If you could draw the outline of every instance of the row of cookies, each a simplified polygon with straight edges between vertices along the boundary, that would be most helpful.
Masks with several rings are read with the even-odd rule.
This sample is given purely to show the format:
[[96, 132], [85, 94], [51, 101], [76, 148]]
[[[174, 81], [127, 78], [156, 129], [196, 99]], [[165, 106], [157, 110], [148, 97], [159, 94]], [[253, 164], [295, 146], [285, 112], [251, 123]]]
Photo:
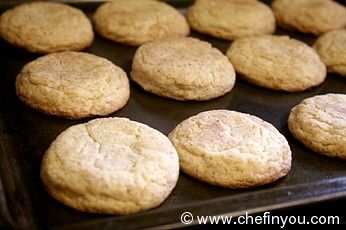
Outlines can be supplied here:
[[[46, 152], [41, 166], [41, 178], [48, 191], [54, 198], [75, 209], [92, 213], [129, 214], [147, 210], [160, 205], [169, 195], [176, 185], [179, 175], [179, 168], [188, 175], [210, 184], [230, 188], [246, 188], [268, 184], [284, 176], [290, 171], [292, 158], [290, 147], [284, 136], [272, 125], [255, 116], [234, 111], [224, 110], [212, 110], [197, 114], [183, 121], [172, 130], [168, 138], [158, 131], [144, 124], [123, 118], [101, 118], [70, 127], [59, 135]], [[288, 126], [293, 135], [309, 148], [324, 155], [346, 159], [346, 120], [345, 116], [346, 106], [346, 95], [338, 94], [327, 94], [306, 99], [292, 109], [288, 119]]]
[[281, 27], [287, 29], [315, 35], [320, 35], [331, 30], [340, 29], [346, 27], [346, 12], [345, 7], [335, 1], [325, 0], [276, 0], [272, 1], [271, 8], [262, 2], [255, 0], [197, 0], [193, 6], [188, 10], [187, 17], [189, 23], [194, 30], [216, 37], [228, 40], [233, 40], [244, 37], [265, 34], [270, 34], [274, 32], [276, 28], [276, 22]]
[[[19, 98], [28, 105], [46, 114], [60, 116], [71, 119], [78, 119], [93, 116], [105, 116], [121, 108], [127, 103], [130, 93], [130, 84], [125, 72], [119, 67], [104, 58], [87, 53], [72, 51], [66, 51], [45, 55], [25, 65], [16, 78], [16, 92]], [[235, 72], [232, 65], [225, 55], [208, 43], [192, 38], [172, 38], [148, 43], [140, 47], [136, 52], [130, 77], [146, 90], [155, 94], [179, 100], [206, 100], [218, 97], [228, 92], [233, 88], [235, 81]]]
[[156, 207], [166, 199], [175, 187], [179, 176], [179, 169], [192, 176], [208, 183], [229, 188], [242, 188], [258, 186], [272, 182], [286, 175], [291, 168], [291, 153], [290, 148], [284, 136], [277, 131], [274, 126], [254, 116], [233, 111], [223, 110], [215, 110], [201, 113], [184, 121], [173, 130], [168, 138], [158, 131], [144, 124], [123, 118], [105, 118], [95, 119], [83, 124], [73, 126], [61, 133], [51, 145], [44, 156], [41, 169], [41, 178], [47, 190], [54, 198], [70, 207], [83, 211], [95, 213], [122, 214], [129, 214], [147, 210]]
[[[276, 28], [276, 21], [283, 28], [319, 35], [332, 30], [344, 28], [346, 24], [346, 11], [345, 7], [336, 2], [328, 0], [275, 0], [272, 4], [272, 8], [257, 0], [197, 0], [189, 9], [187, 13], [187, 19], [176, 9], [163, 2], [151, 0], [118, 0], [102, 4], [95, 12], [93, 18], [95, 28], [101, 36], [117, 42], [138, 46], [157, 39], [175, 36], [187, 36], [190, 31], [189, 25], [196, 31], [220, 38], [230, 40], [257, 35], [272, 34]], [[64, 4], [41, 2], [20, 5], [3, 13], [0, 20], [0, 32], [3, 38], [12, 44], [26, 49], [32, 52], [47, 53], [70, 50], [81, 50], [89, 46], [92, 42], [94, 37], [91, 24], [84, 13], [78, 9]]]
[[[311, 52], [293, 40], [287, 41], [283, 38], [252, 38], [234, 43], [227, 54], [234, 65], [240, 77], [258, 85], [277, 90], [291, 91], [301, 91], [318, 85], [323, 82], [325, 75], [322, 65]], [[24, 47], [33, 52], [54, 52], [68, 49], [77, 50], [82, 49], [90, 45], [93, 39], [92, 25], [80, 10], [65, 5], [54, 3], [32, 3], [18, 6], [2, 14], [0, 21], [0, 32], [3, 38], [17, 46]], [[176, 10], [164, 3], [148, 0], [139, 2], [119, 1], [106, 3], [100, 6], [94, 15], [96, 28], [101, 34], [115, 41], [134, 44], [142, 44], [152, 40], [168, 36], [187, 35], [189, 30], [184, 18]], [[267, 22], [259, 18], [271, 18], [258, 12], [271, 12], [269, 7], [259, 2], [251, 0], [247, 1], [220, 0], [216, 1], [200, 0], [189, 9], [188, 17], [191, 25], [195, 20], [200, 27], [214, 29], [222, 28], [222, 31], [238, 31], [242, 28], [248, 31], [255, 31], [251, 26], [262, 27], [254, 21]], [[331, 31], [319, 39], [315, 47], [329, 71], [345, 75], [344, 50], [346, 35], [345, 30]], [[309, 8], [303, 12], [307, 14], [317, 13], [317, 9], [327, 15], [329, 29], [339, 28], [344, 18], [342, 12], [346, 13], [346, 9], [331, 1], [320, 0], [311, 2], [307, 0], [293, 1], [293, 5], [287, 8]], [[288, 4], [283, 1], [274, 1], [273, 6], [275, 12], [282, 8], [280, 4]], [[225, 14], [235, 18], [220, 20], [222, 11], [239, 13]], [[332, 12], [331, 8], [336, 12], [333, 17], [323, 12]], [[262, 32], [252, 32], [242, 36], [261, 34]], [[285, 63], [290, 67], [287, 72], [283, 68]], [[242, 25], [245, 16], [249, 16], [245, 21], [250, 24]], [[179, 18], [173, 23], [167, 23], [173, 18]], [[209, 26], [199, 21], [213, 22]], [[208, 32], [206, 33], [219, 37], [218, 33]], [[134, 78], [138, 81], [147, 81], [147, 79]], [[176, 24], [178, 28], [186, 28], [179, 30], [174, 30]], [[311, 73], [302, 73], [311, 68]], [[157, 14], [163, 16], [167, 21], [160, 18]], [[145, 39], [138, 43], [137, 38]], [[142, 83], [143, 88], [150, 87]], [[191, 96], [185, 99], [196, 99]], [[307, 67], [303, 64], [308, 60]], [[243, 62], [244, 59], [253, 61]], [[234, 38], [243, 37], [234, 35]], [[297, 19], [291, 21], [302, 21]], [[275, 30], [275, 19], [273, 24]], [[238, 24], [232, 26], [233, 22]], [[216, 23], [223, 23], [223, 26]], [[210, 13], [202, 13], [206, 11]]]
[[[134, 57], [132, 65], [131, 78], [145, 90], [157, 95], [178, 100], [209, 100], [223, 95], [231, 91], [235, 83], [235, 69], [241, 78], [260, 86], [277, 90], [283, 90], [293, 92], [305, 90], [320, 84], [326, 79], [326, 68], [314, 50], [304, 43], [286, 36], [263, 35], [239, 39], [233, 42], [227, 52], [228, 58], [217, 49], [212, 47], [209, 43], [193, 38], [177, 38], [165, 39], [147, 43], [139, 47]], [[17, 77], [16, 82], [16, 91], [19, 98], [30, 106], [48, 114], [61, 116], [72, 119], [76, 119], [98, 115], [107, 115], [123, 107], [129, 99], [130, 91], [130, 85], [125, 72], [108, 60], [91, 54], [72, 51], [68, 51], [46, 55], [26, 64]], [[338, 44], [334, 42], [332, 46], [328, 46], [326, 50], [339, 52]], [[332, 65], [333, 69], [343, 71], [345, 66]], [[331, 58], [337, 59], [334, 53]], [[323, 48], [317, 41], [317, 46]], [[344, 45], [341, 38], [340, 45]], [[322, 39], [329, 35], [325, 34]]]
[[[77, 51], [82, 50], [90, 46], [94, 39], [94, 34], [92, 24], [84, 13], [79, 9], [62, 3], [46, 2], [33, 2], [19, 5], [6, 11], [1, 15], [0, 22], [0, 33], [3, 39], [13, 45], [35, 53], [50, 53], [62, 51]], [[152, 0], [120, 0], [102, 4], [97, 10], [94, 15], [94, 22], [95, 28], [103, 37], [123, 43], [131, 45], [140, 45], [153, 40], [166, 37], [177, 36], [185, 36], [189, 34], [190, 30], [189, 26], [184, 17], [179, 11], [163, 2]]]

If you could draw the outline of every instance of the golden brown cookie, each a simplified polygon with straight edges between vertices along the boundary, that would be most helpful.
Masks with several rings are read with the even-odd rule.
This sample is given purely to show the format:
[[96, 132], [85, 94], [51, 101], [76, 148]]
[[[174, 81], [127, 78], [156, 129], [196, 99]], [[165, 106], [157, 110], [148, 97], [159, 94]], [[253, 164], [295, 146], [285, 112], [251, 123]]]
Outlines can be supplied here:
[[326, 32], [334, 29], [338, 29], [342, 28], [346, 26], [346, 8], [340, 4], [334, 1], [330, 0], [275, 0], [272, 4], [272, 8], [278, 23], [281, 27], [292, 30], [295, 30], [306, 33], [310, 33], [315, 35], [319, 35]]
[[227, 53], [227, 55], [233, 64], [240, 77], [250, 82], [259, 86], [271, 89], [292, 92], [302, 91], [316, 86], [320, 84], [325, 80], [326, 74], [326, 68], [315, 51], [310, 47], [304, 43], [286, 36], [264, 35], [239, 39], [232, 43]]
[[65, 117], [71, 119], [78, 119], [84, 117], [99, 115], [107, 115], [123, 107], [129, 99], [129, 82], [124, 71], [106, 59], [91, 54], [79, 52], [68, 51], [64, 52], [50, 54], [39, 58], [25, 65], [17, 77], [16, 82], [16, 89], [18, 97], [28, 105], [45, 113]]
[[232, 188], [241, 188], [257, 186], [272, 182], [286, 175], [290, 169], [291, 165], [291, 153], [290, 148], [284, 136], [280, 134], [274, 126], [257, 117], [251, 115], [233, 111], [221, 110], [210, 110], [212, 111], [203, 112], [187, 119], [178, 125], [168, 136], [177, 150], [179, 155], [181, 169], [186, 173], [202, 181], [215, 185]]
[[338, 30], [331, 31], [319, 37], [315, 44], [314, 43], [314, 48], [317, 52], [324, 63], [327, 67], [328, 72], [336, 73], [342, 76], [346, 77], [346, 29]]
[[58, 136], [48, 149], [43, 159], [41, 170], [41, 178], [48, 192], [56, 199], [77, 210], [95, 213], [120, 214], [130, 214], [154, 208], [166, 199], [176, 185], [179, 173], [179, 164], [178, 155], [168, 138], [158, 131], [143, 124], [123, 118], [104, 118], [93, 120], [88, 123], [72, 126]]
[[177, 10], [171, 6], [163, 2], [151, 0], [116, 0], [118, 1], [103, 3], [97, 10], [94, 15], [95, 27], [99, 34], [108, 39], [125, 44], [136, 46], [161, 38], [181, 36], [185, 36], [189, 34], [189, 27], [183, 15]]
[[227, 93], [233, 88], [235, 80], [235, 73], [232, 65], [222, 53], [217, 49], [212, 47], [209, 43], [193, 38], [171, 38], [173, 39], [158, 40], [141, 46], [137, 51], [133, 60], [131, 78], [141, 86], [145, 90], [160, 96], [171, 98], [178, 100], [207, 100], [221, 96]]
[[327, 94], [325, 95], [319, 95], [304, 100], [291, 110], [288, 120], [288, 126], [293, 136], [303, 143], [307, 147], [318, 153], [328, 156], [341, 158], [342, 159], [346, 159], [346, 94]]
[[199, 32], [220, 38], [230, 40], [254, 35], [269, 34], [273, 33], [275, 30], [275, 18], [271, 8], [257, 0], [197, 0], [193, 6], [188, 11], [187, 18], [189, 23], [193, 29]]
[[51, 2], [34, 2], [20, 5], [4, 12], [0, 18], [0, 31], [1, 37], [11, 44], [18, 47], [23, 48], [31, 52], [40, 53], [48, 53], [71, 50], [81, 50], [91, 45], [93, 41], [94, 37], [91, 23], [83, 12], [76, 8], [64, 4]]

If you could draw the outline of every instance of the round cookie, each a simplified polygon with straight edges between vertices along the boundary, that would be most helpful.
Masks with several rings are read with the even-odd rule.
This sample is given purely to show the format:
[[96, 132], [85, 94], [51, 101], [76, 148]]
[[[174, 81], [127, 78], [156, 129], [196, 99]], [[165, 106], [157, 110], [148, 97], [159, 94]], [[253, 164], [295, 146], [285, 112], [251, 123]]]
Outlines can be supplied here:
[[189, 23], [193, 29], [199, 32], [227, 40], [234, 40], [238, 38], [256, 35], [266, 34], [270, 34], [274, 32], [276, 27], [275, 18], [271, 8], [257, 0], [198, 0], [188, 11], [187, 18]]
[[171, 6], [163, 2], [151, 0], [143, 0], [139, 1], [135, 0], [119, 0], [102, 4], [95, 12], [94, 17], [95, 27], [99, 34], [108, 39], [125, 44], [136, 46], [161, 38], [180, 36], [184, 36], [188, 35], [190, 30], [185, 18], [180, 12]]
[[71, 119], [77, 119], [97, 115], [107, 115], [119, 109], [125, 105], [129, 98], [129, 82], [125, 72], [121, 69], [106, 59], [90, 54], [86, 53], [70, 51], [50, 54], [39, 58], [25, 65], [17, 77], [16, 82], [16, 91], [19, 98], [28, 105], [45, 113], [65, 117]]
[[259, 118], [251, 115], [233, 111], [221, 110], [211, 110], [191, 117], [179, 124], [168, 136], [177, 150], [179, 155], [181, 169], [186, 173], [202, 181], [215, 185], [232, 188], [243, 188], [257, 186], [272, 182], [286, 175], [290, 169], [291, 165], [291, 152], [288, 143], [283, 135], [281, 135], [275, 127]]
[[319, 95], [304, 100], [291, 110], [288, 120], [288, 125], [289, 129], [295, 138], [302, 142], [306, 147], [316, 152], [324, 155], [346, 159], [346, 94], [327, 94], [325, 95]]
[[314, 43], [314, 48], [317, 52], [324, 63], [327, 67], [328, 72], [331, 72], [339, 74], [342, 76], [346, 77], [346, 29], [331, 31], [319, 37], [315, 44]]
[[26, 49], [30, 52], [41, 53], [51, 53], [60, 51], [75, 50], [81, 50], [91, 45], [93, 41], [94, 37], [91, 23], [83, 12], [78, 9], [61, 3], [45, 2], [34, 2], [20, 5], [4, 12], [0, 18], [0, 31], [1, 37], [14, 46]]
[[325, 80], [326, 74], [326, 68], [315, 51], [310, 47], [304, 43], [286, 36], [264, 35], [260, 36], [244, 38], [234, 41], [226, 53], [233, 64], [236, 70], [242, 78], [250, 82], [259, 86], [271, 89], [292, 92], [302, 91], [321, 84]]
[[272, 4], [272, 8], [274, 12], [278, 25], [284, 28], [292, 30], [296, 30], [304, 33], [308, 33], [316, 35], [319, 35], [328, 31], [345, 27], [346, 25], [346, 8], [340, 4], [334, 1], [330, 0], [275, 0]]
[[209, 43], [193, 38], [171, 38], [152, 42], [141, 46], [137, 51], [134, 57], [132, 65], [131, 78], [147, 91], [160, 96], [171, 98], [178, 100], [207, 100], [221, 96], [227, 93], [233, 88], [235, 80], [235, 73], [232, 65], [222, 53], [217, 49], [212, 47]]
[[166, 199], [176, 185], [179, 173], [179, 162], [178, 155], [168, 138], [158, 131], [144, 124], [123, 118], [104, 118], [92, 120], [88, 123], [72, 126], [58, 136], [48, 149], [43, 159], [41, 170], [41, 178], [47, 190], [54, 198], [75, 209], [93, 213], [122, 214], [130, 214], [154, 208]]

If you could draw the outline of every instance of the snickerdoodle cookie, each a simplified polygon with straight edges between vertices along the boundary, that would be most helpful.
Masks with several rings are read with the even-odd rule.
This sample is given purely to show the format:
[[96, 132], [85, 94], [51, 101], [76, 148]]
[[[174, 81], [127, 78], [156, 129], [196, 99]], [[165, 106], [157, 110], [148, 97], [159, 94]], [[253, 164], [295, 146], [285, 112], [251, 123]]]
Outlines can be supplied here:
[[342, 76], [346, 77], [346, 29], [338, 30], [331, 31], [319, 37], [315, 44], [314, 43], [314, 48], [317, 52], [324, 63], [327, 67], [328, 72], [331, 72], [339, 74]]
[[83, 12], [76, 8], [64, 4], [51, 2], [34, 2], [20, 5], [4, 12], [0, 18], [0, 31], [1, 37], [11, 44], [18, 47], [23, 48], [31, 52], [40, 53], [49, 53], [61, 51], [76, 50], [81, 50], [91, 45], [93, 41], [94, 37], [91, 23]]
[[179, 173], [179, 164], [178, 155], [168, 138], [158, 131], [146, 125], [123, 118], [103, 118], [93, 120], [88, 123], [72, 126], [58, 136], [48, 149], [43, 159], [41, 170], [41, 178], [48, 192], [56, 199], [71, 207], [81, 211], [96, 213], [121, 214], [130, 214], [154, 208], [166, 199], [176, 185]]
[[256, 0], [197, 0], [193, 6], [188, 10], [187, 19], [192, 28], [197, 31], [203, 33], [220, 38], [230, 40], [254, 35], [269, 34], [273, 33], [275, 30], [275, 17], [270, 7]]
[[304, 43], [286, 36], [263, 35], [252, 37], [244, 38], [237, 40], [232, 44], [227, 52], [227, 55], [234, 66], [240, 77], [252, 83], [266, 88], [291, 92], [302, 91], [321, 84], [325, 80], [326, 74], [326, 68], [315, 51], [310, 47]]
[[291, 165], [291, 152], [288, 143], [283, 135], [272, 125], [257, 117], [251, 115], [233, 111], [221, 110], [211, 110], [191, 117], [179, 124], [168, 136], [177, 150], [179, 155], [181, 169], [186, 173], [198, 179], [211, 184], [232, 188], [242, 188], [263, 185], [274, 181], [286, 175], [290, 169]]
[[160, 96], [171, 98], [178, 100], [207, 100], [221, 96], [227, 93], [233, 88], [235, 80], [235, 73], [232, 65], [225, 56], [217, 49], [212, 47], [209, 43], [193, 38], [174, 38], [155, 41], [141, 46], [137, 51], [133, 60], [131, 78], [147, 91], [151, 92]]
[[318, 153], [333, 157], [337, 157], [342, 159], [346, 159], [346, 95], [342, 94], [328, 94], [324, 95], [319, 95], [304, 100], [291, 110], [288, 120], [288, 126], [293, 136], [303, 143], [307, 147]]
[[158, 39], [167, 37], [186, 36], [190, 30], [185, 18], [180, 12], [171, 6], [163, 2], [152, 0], [116, 0], [118, 1], [103, 3], [97, 10], [94, 15], [95, 27], [99, 34], [108, 39], [125, 44], [136, 46]]
[[39, 58], [25, 65], [17, 77], [16, 82], [16, 91], [19, 98], [28, 105], [45, 113], [73, 119], [97, 115], [107, 115], [119, 109], [125, 105], [129, 97], [129, 82], [125, 72], [111, 62], [103, 58], [91, 54], [71, 51], [50, 54]]
[[345, 27], [346, 25], [346, 8], [340, 4], [334, 1], [330, 0], [275, 0], [272, 4], [272, 8], [278, 23], [281, 27], [292, 30], [296, 30], [301, 32], [314, 34], [315, 35], [319, 35], [328, 31]]

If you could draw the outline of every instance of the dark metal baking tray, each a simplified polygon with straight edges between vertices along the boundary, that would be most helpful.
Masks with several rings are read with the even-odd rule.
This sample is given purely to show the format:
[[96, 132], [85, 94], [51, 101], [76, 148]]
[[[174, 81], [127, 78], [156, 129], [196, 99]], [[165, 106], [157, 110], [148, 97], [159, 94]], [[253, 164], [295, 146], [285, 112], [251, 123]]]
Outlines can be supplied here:
[[[346, 79], [329, 73], [325, 82], [315, 89], [300, 93], [277, 92], [257, 87], [238, 79], [233, 90], [225, 96], [207, 102], [182, 102], [161, 98], [145, 92], [132, 82], [130, 100], [125, 107], [110, 116], [122, 116], [145, 123], [167, 134], [180, 122], [190, 116], [206, 110], [217, 109], [229, 109], [254, 114], [273, 124], [288, 140], [293, 153], [293, 162], [291, 171], [286, 177], [274, 183], [259, 188], [234, 190], [208, 185], [181, 173], [177, 186], [167, 200], [159, 207], [149, 211], [129, 216], [120, 216], [89, 214], [75, 211], [52, 199], [42, 186], [39, 175], [41, 159], [45, 151], [60, 132], [72, 125], [84, 122], [90, 119], [73, 121], [41, 114], [26, 106], [17, 99], [14, 86], [15, 78], [25, 63], [34, 60], [37, 56], [15, 48], [0, 39], [0, 206], [0, 223], [5, 223], [9, 226], [21, 228], [86, 228], [97, 229], [101, 227], [106, 229], [117, 228], [181, 227], [180, 216], [185, 210], [197, 215], [213, 215], [220, 214], [241, 215], [247, 211], [250, 213], [281, 208], [346, 196], [346, 162], [317, 155], [292, 138], [287, 128], [286, 121], [291, 107], [297, 104], [305, 98], [324, 93], [346, 93]], [[136, 48], [113, 43], [96, 35], [95, 43], [85, 51], [107, 58], [123, 68], [129, 74], [132, 59]], [[229, 42], [194, 33], [191, 35], [210, 42], [224, 53], [227, 49]], [[93, 2], [72, 3], [90, 15], [100, 3]], [[311, 44], [315, 38], [307, 35], [278, 30], [278, 34], [285, 33]], [[193, 1], [168, 1], [183, 11]], [[0, 1], [0, 11], [13, 6], [17, 1]]]

